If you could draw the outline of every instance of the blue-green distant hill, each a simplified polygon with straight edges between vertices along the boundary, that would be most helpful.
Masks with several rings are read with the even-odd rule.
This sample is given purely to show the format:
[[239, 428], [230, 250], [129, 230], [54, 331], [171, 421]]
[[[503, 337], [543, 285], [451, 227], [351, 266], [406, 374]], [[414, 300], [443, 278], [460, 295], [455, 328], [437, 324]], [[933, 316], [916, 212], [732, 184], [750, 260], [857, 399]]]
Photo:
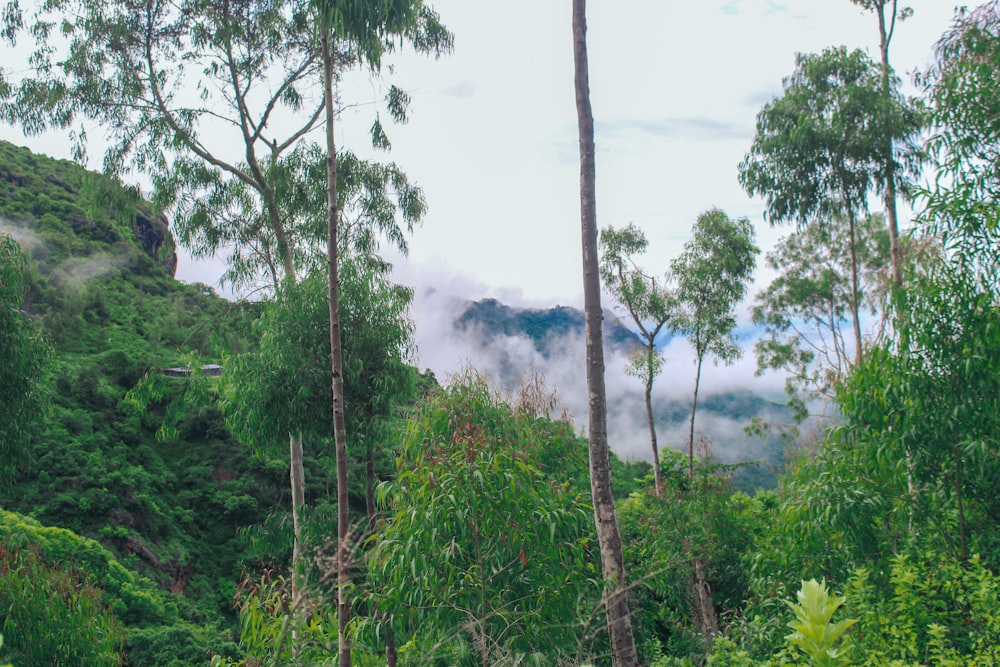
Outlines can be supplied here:
[[[583, 311], [563, 305], [550, 308], [520, 308], [506, 305], [493, 298], [467, 302], [454, 321], [454, 333], [468, 345], [471, 365], [486, 371], [506, 385], [514, 386], [526, 371], [540, 372], [582, 426], [586, 418], [586, 393], [583, 362], [585, 323]], [[734, 471], [734, 482], [745, 490], [772, 487], [785, 456], [785, 443], [777, 435], [764, 439], [748, 436], [743, 430], [755, 416], [776, 424], [790, 420], [783, 396], [757, 390], [750, 378], [746, 386], [719, 391], [709, 386], [702, 387], [696, 423], [696, 440], [700, 448], [724, 463], [753, 463]], [[606, 310], [604, 324], [609, 414], [609, 434], [614, 451], [627, 458], [651, 458], [641, 381], [623, 377], [627, 354], [641, 347], [641, 339], [620, 318]], [[657, 383], [672, 390], [654, 392], [654, 414], [661, 446], [686, 450], [693, 388], [679, 387], [672, 368], [666, 368]], [[667, 335], [657, 342], [662, 347], [671, 341]]]

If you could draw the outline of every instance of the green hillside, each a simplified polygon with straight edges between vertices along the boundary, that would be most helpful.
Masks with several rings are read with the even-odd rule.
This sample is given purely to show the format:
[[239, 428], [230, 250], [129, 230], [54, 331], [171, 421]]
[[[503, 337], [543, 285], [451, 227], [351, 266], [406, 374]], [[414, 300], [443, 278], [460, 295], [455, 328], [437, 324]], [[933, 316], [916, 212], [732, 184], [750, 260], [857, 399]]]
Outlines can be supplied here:
[[[45, 418], [10, 483], [0, 488], [0, 507], [96, 541], [112, 556], [160, 587], [157, 605], [168, 604], [180, 611], [137, 616], [124, 609], [118, 619], [130, 628], [128, 650], [137, 655], [159, 652], [155, 663], [141, 661], [134, 664], [188, 664], [205, 658], [210, 645], [219, 647], [217, 632], [198, 629], [207, 626], [226, 634], [234, 619], [230, 601], [239, 577], [243, 548], [238, 528], [259, 521], [283, 500], [285, 471], [246, 456], [246, 449], [230, 436], [217, 409], [190, 410], [179, 422], [179, 437], [161, 443], [155, 436], [170, 396], [183, 391], [185, 380], [173, 380], [165, 400], [143, 412], [126, 400], [126, 393], [148, 372], [188, 363], [189, 358], [217, 360], [246, 348], [256, 306], [226, 302], [204, 285], [183, 285], [172, 277], [177, 258], [166, 221], [132, 193], [74, 165], [0, 142], [0, 218], [3, 231], [18, 239], [30, 258], [23, 308], [53, 350]], [[152, 624], [174, 637], [157, 639], [137, 630]]]

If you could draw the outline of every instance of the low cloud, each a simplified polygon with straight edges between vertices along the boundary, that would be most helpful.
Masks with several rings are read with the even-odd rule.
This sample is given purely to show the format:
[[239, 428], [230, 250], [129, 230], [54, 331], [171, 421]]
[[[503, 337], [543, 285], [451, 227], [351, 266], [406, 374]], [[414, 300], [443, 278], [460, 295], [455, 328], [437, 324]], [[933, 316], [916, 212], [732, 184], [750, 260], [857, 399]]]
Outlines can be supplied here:
[[[559, 405], [556, 412], [567, 411], [582, 435], [586, 429], [588, 409], [584, 334], [549, 336], [540, 347], [526, 336], [511, 336], [481, 330], [481, 324], [460, 330], [452, 325], [472, 300], [499, 296], [467, 277], [442, 274], [431, 276], [413, 273], [395, 278], [411, 286], [428, 278], [441, 287], [431, 287], [426, 283], [416, 285], [412, 315], [415, 321], [417, 352], [415, 363], [419, 368], [432, 370], [440, 382], [447, 382], [449, 376], [471, 366], [505, 389], [513, 389], [519, 377], [530, 372], [542, 374], [549, 389], [555, 391]], [[713, 456], [725, 462], [763, 459], [766, 447], [763, 442], [742, 433], [750, 419], [732, 419], [712, 410], [712, 397], [724, 397], [714, 402], [717, 409], [744, 400], [759, 402], [774, 413], [760, 416], [773, 418], [781, 409], [783, 380], [777, 376], [755, 377], [754, 340], [747, 340], [744, 357], [732, 366], [716, 366], [708, 360], [703, 365], [699, 404], [707, 407], [699, 410], [696, 419], [696, 440], [710, 440]], [[609, 440], [614, 451], [625, 460], [651, 460], [651, 453], [641, 380], [626, 375], [627, 351], [608, 347], [605, 354], [606, 378], [609, 412]], [[695, 373], [694, 357], [690, 345], [682, 338], [674, 338], [662, 349], [667, 365], [654, 386], [654, 411], [657, 415], [659, 444], [686, 450], [690, 409]], [[507, 304], [512, 306], [553, 307], [558, 304]], [[771, 403], [759, 401], [762, 395]]]
[[[78, 288], [93, 279], [104, 275], [113, 269], [122, 267], [128, 261], [123, 257], [117, 257], [105, 252], [98, 252], [85, 257], [70, 257], [56, 264], [46, 263], [48, 275], [61, 287], [65, 289]], [[0, 232], [8, 234], [17, 241], [28, 254], [35, 259], [46, 258], [51, 254], [45, 241], [31, 227], [0, 218]]]
[[0, 233], [4, 233], [10, 236], [22, 246], [26, 252], [32, 253], [37, 249], [44, 247], [44, 242], [33, 230], [28, 227], [18, 225], [7, 219], [0, 217]]

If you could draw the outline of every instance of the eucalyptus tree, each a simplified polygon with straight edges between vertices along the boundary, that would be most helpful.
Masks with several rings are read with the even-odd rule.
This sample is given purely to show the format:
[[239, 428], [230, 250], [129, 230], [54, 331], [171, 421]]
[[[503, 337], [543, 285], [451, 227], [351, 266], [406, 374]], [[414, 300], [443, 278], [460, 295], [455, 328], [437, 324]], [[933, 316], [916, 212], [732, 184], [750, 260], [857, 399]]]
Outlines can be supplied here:
[[[889, 60], [889, 49], [897, 23], [910, 17], [913, 12], [912, 8], [899, 6], [898, 0], [850, 0], [855, 4], [874, 14], [877, 18], [879, 34], [879, 48], [881, 60], [882, 107], [881, 112], [889, 116], [892, 112], [893, 95], [899, 81], [893, 75]], [[885, 205], [886, 219], [890, 242], [893, 282], [898, 287], [902, 285], [903, 270], [897, 210], [897, 180], [896, 147], [891, 136], [882, 137], [884, 158], [883, 181], [882, 191]], [[915, 123], [913, 129], [915, 135], [919, 128]], [[912, 143], [914, 136], [906, 138]]]
[[[339, 207], [337, 185], [337, 158], [335, 142], [334, 83], [338, 73], [335, 49], [336, 40], [347, 44], [352, 52], [374, 72], [381, 69], [383, 55], [393, 49], [397, 40], [409, 40], [418, 51], [440, 54], [451, 49], [452, 37], [439, 22], [436, 14], [423, 6], [421, 0], [380, 0], [376, 2], [350, 2], [341, 4], [335, 0], [319, 0], [315, 3], [320, 42], [325, 120], [328, 224], [327, 239], [329, 336], [331, 353], [332, 405], [338, 487], [338, 662], [341, 667], [349, 667], [351, 660], [348, 632], [349, 609], [348, 600], [350, 549], [348, 542], [349, 520], [347, 504], [347, 448], [344, 411], [343, 370], [338, 285], [338, 241]], [[376, 128], [373, 134], [377, 144], [386, 145], [385, 136]]]
[[[854, 335], [854, 363], [861, 360], [863, 345], [860, 317], [860, 269], [857, 256], [858, 241], [856, 227], [859, 216], [868, 214], [868, 195], [880, 189], [887, 169], [885, 142], [910, 145], [919, 125], [919, 119], [898, 95], [885, 103], [880, 71], [870, 58], [858, 49], [849, 53], [845, 47], [825, 49], [821, 54], [797, 55], [795, 72], [784, 81], [784, 94], [765, 105], [758, 115], [756, 135], [749, 152], [739, 166], [739, 180], [750, 196], [763, 195], [770, 224], [793, 222], [802, 225], [817, 219], [833, 225], [838, 219], [847, 223], [851, 270], [851, 312]], [[913, 166], [914, 162], [907, 160], [901, 164]]]
[[621, 231], [609, 226], [600, 231], [601, 259], [600, 272], [605, 285], [626, 309], [638, 329], [644, 344], [641, 353], [634, 354], [630, 359], [627, 372], [640, 378], [644, 384], [645, 404], [653, 458], [654, 482], [657, 495], [663, 495], [663, 486], [659, 458], [659, 450], [652, 406], [652, 390], [655, 379], [662, 369], [663, 358], [656, 348], [656, 338], [672, 317], [673, 295], [656, 278], [645, 273], [635, 262], [635, 256], [645, 251], [649, 244], [644, 233], [631, 223]]
[[447, 656], [467, 651], [473, 655], [461, 664], [499, 665], [529, 661], [547, 664], [577, 663], [590, 649], [595, 628], [571, 622], [583, 606], [598, 602], [599, 590], [587, 572], [594, 567], [594, 553], [585, 546], [595, 536], [586, 493], [564, 482], [566, 469], [584, 468], [583, 451], [570, 423], [548, 419], [547, 406], [509, 405], [479, 377], [468, 372], [446, 388], [428, 394], [409, 419], [399, 444], [398, 475], [379, 489], [387, 514], [383, 528], [372, 536], [374, 546], [367, 555], [369, 575], [380, 608], [388, 612], [387, 618], [366, 625], [382, 632], [395, 622], [401, 635], [408, 629], [410, 660], [422, 664], [435, 664]]
[[1000, 129], [996, 121], [996, 110], [1000, 100], [1000, 84], [996, 75], [1000, 52], [1000, 2], [991, 0], [972, 10], [959, 10], [952, 26], [936, 45], [934, 64], [918, 78], [925, 88], [930, 105], [931, 136], [928, 142], [928, 150], [935, 160], [939, 176], [931, 187], [921, 193], [925, 208], [919, 216], [928, 231], [941, 236], [954, 261], [968, 274], [981, 276], [984, 288], [994, 291], [1000, 290], [1000, 232], [1000, 176], [995, 168], [1000, 161]]
[[747, 218], [732, 219], [718, 208], [701, 213], [693, 227], [692, 239], [687, 242], [681, 254], [671, 262], [671, 272], [677, 284], [676, 296], [679, 310], [671, 327], [687, 337], [695, 352], [696, 373], [689, 432], [689, 478], [694, 479], [694, 425], [703, 361], [708, 354], [729, 365], [741, 356], [742, 350], [734, 334], [736, 325], [735, 308], [743, 298], [754, 273], [758, 249], [754, 244], [754, 229]]
[[606, 610], [613, 664], [617, 667], [629, 667], [638, 664], [630, 614], [621, 541], [611, 484], [610, 457], [607, 432], [607, 407], [604, 364], [596, 205], [596, 172], [593, 111], [591, 106], [586, 33], [586, 0], [572, 0], [572, 20], [574, 55], [574, 84], [579, 136], [581, 225], [589, 405], [589, 451], [591, 486], [596, 527], [600, 549], [603, 574], [608, 587], [605, 594]]
[[[764, 335], [756, 344], [758, 374], [770, 370], [786, 372], [786, 389], [795, 424], [799, 424], [809, 416], [809, 404], [815, 400], [832, 401], [837, 387], [851, 369], [852, 359], [843, 327], [850, 321], [851, 297], [851, 274], [850, 241], [846, 226], [813, 220], [783, 238], [765, 256], [765, 263], [776, 275], [769, 285], [756, 296], [752, 314], [754, 324], [763, 328]], [[886, 276], [891, 265], [889, 236], [879, 213], [857, 221], [857, 258], [861, 275], [862, 300], [869, 312], [885, 314]]]
[[12, 78], [7, 71], [0, 115], [29, 134], [55, 129], [72, 130], [75, 156], [86, 156], [87, 123], [97, 124], [108, 143], [103, 162], [108, 175], [124, 177], [135, 171], [146, 175], [155, 186], [154, 202], [172, 210], [176, 236], [197, 254], [210, 252], [221, 243], [252, 243], [264, 230], [276, 240], [276, 254], [265, 258], [274, 281], [296, 275], [289, 228], [280, 211], [280, 194], [269, 180], [269, 169], [319, 122], [323, 103], [311, 104], [320, 66], [313, 42], [308, 2], [224, 2], [211, 5], [195, 2], [63, 0], [35, 5], [29, 18], [15, 5], [5, 16], [5, 36], [14, 44], [27, 37], [35, 41], [23, 76]]
[[47, 346], [21, 311], [27, 268], [27, 260], [19, 244], [8, 234], [0, 232], [0, 457], [4, 461], [0, 466], [0, 483], [4, 483], [11, 467], [27, 457], [26, 445], [33, 426], [42, 413], [49, 352]]
[[[223, 378], [222, 406], [231, 430], [243, 441], [265, 455], [277, 453], [273, 446], [289, 433], [301, 444], [303, 437], [314, 443], [331, 442], [332, 420], [328, 407], [333, 397], [329, 371], [327, 279], [323, 271], [311, 271], [295, 284], [286, 286], [279, 298], [270, 300], [256, 328], [260, 335], [259, 349], [228, 358]], [[413, 371], [408, 365], [412, 327], [408, 314], [411, 291], [387, 282], [384, 273], [363, 258], [351, 258], [341, 264], [342, 311], [345, 328], [345, 384], [346, 426], [357, 442], [365, 444], [364, 467], [369, 470], [365, 498], [373, 494], [376, 450], [395, 409], [413, 398]], [[300, 496], [292, 501], [293, 541], [292, 594], [298, 604], [302, 599], [304, 566], [299, 561], [306, 531], [301, 514], [306, 504], [301, 460], [291, 471], [298, 476], [293, 492]], [[337, 487], [338, 509], [350, 504]], [[302, 453], [301, 445], [291, 453]], [[315, 447], [317, 457], [323, 448]]]

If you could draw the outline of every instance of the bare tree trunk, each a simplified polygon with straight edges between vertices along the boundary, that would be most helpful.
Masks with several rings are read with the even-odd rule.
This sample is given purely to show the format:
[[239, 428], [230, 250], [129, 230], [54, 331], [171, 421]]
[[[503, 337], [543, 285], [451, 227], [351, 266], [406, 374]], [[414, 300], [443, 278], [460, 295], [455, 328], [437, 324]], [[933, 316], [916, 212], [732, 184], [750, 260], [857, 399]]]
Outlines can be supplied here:
[[[292, 504], [293, 532], [293, 548], [291, 577], [292, 593], [292, 613], [297, 616], [301, 611], [303, 597], [301, 575], [302, 534], [300, 513], [304, 505], [304, 479], [302, 433], [297, 434], [289, 433], [290, 459], [290, 484]], [[293, 647], [293, 652], [297, 644], [297, 631], [293, 629], [292, 633]]]
[[[902, 253], [899, 238], [896, 197], [894, 150], [889, 138], [885, 147], [886, 168], [884, 190], [884, 198], [890, 243], [893, 283], [897, 288], [902, 286]], [[879, 24], [883, 102], [884, 108], [889, 109], [890, 81], [889, 46], [895, 26], [897, 14], [897, 0], [892, 0], [891, 17], [891, 24], [887, 26], [885, 11], [887, 0], [879, 0], [875, 10]]]
[[378, 513], [375, 501], [374, 485], [375, 481], [374, 448], [370, 440], [366, 444], [366, 509], [368, 521], [368, 527], [369, 533], [374, 532], [378, 518]]
[[862, 337], [860, 325], [860, 297], [856, 239], [855, 212], [849, 208], [848, 213], [851, 272], [851, 302], [852, 320], [856, 343], [855, 358], [855, 366], [860, 365], [862, 358]]
[[329, 31], [324, 30], [321, 40], [326, 118], [328, 222], [328, 288], [331, 358], [332, 406], [335, 442], [335, 458], [337, 474], [338, 536], [337, 546], [338, 580], [337, 606], [338, 618], [338, 667], [351, 667], [351, 646], [348, 634], [349, 608], [347, 601], [347, 592], [350, 581], [348, 533], [349, 529], [348, 498], [347, 451], [344, 411], [343, 370], [339, 305], [338, 243], [338, 214], [336, 168], [336, 153], [334, 135], [333, 64]]
[[702, 558], [695, 558], [695, 570], [694, 574], [695, 584], [695, 593], [698, 617], [697, 624], [705, 640], [706, 650], [710, 652], [713, 639], [718, 633], [718, 621], [711, 595], [711, 589], [707, 579], [706, 567]]
[[[649, 374], [646, 379], [645, 388], [645, 403], [652, 450], [654, 471], [654, 486], [657, 497], [662, 497], [664, 491], [659, 459], [658, 444], [653, 412], [651, 395], [653, 384], [652, 364], [648, 364], [647, 369]], [[647, 351], [647, 355], [651, 355], [655, 352], [650, 342], [650, 347]]]
[[385, 629], [386, 631], [386, 653], [387, 667], [397, 667], [398, 656], [391, 627], [387, 625]]
[[[694, 467], [693, 463], [694, 457], [694, 451], [693, 447], [694, 441], [694, 431], [696, 410], [700, 384], [700, 377], [704, 353], [697, 357], [696, 376], [689, 427], [689, 478], [693, 484], [694, 476]], [[694, 487], [692, 483], [692, 492]]]
[[612, 491], [607, 433], [607, 411], [605, 390], [602, 323], [596, 212], [596, 177], [593, 115], [590, 102], [589, 79], [586, 40], [586, 0], [573, 0], [573, 26], [576, 104], [578, 120], [581, 167], [581, 217], [587, 350], [587, 376], [589, 395], [589, 453], [592, 496], [604, 577], [609, 585], [604, 592], [613, 666], [618, 667], [632, 667], [638, 664], [631, 622], [621, 542]]

